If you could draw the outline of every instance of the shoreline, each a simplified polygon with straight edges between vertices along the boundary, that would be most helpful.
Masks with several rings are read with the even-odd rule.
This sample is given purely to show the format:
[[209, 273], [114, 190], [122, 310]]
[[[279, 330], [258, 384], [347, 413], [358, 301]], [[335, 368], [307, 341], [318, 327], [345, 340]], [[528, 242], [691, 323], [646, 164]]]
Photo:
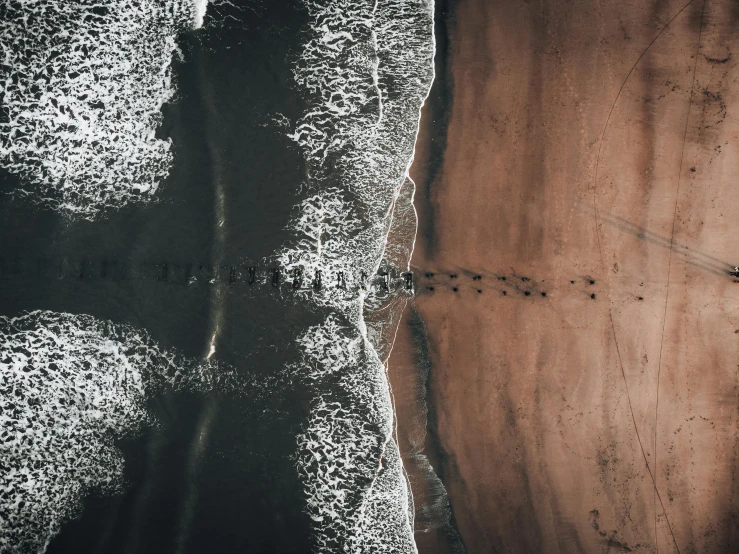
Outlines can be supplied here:
[[[436, 472], [444, 466], [438, 462], [445, 456], [434, 430], [435, 424], [426, 418], [434, 418], [434, 410], [428, 407], [430, 386], [428, 365], [419, 375], [416, 369], [419, 365], [431, 363], [429, 355], [418, 357], [419, 351], [429, 346], [425, 336], [425, 325], [415, 306], [415, 298], [411, 298], [402, 311], [396, 328], [394, 344], [387, 358], [388, 380], [392, 396], [395, 421], [394, 437], [401, 453], [401, 458], [415, 512], [414, 536], [419, 552], [458, 553], [465, 552], [442, 481]], [[442, 165], [440, 159], [446, 146], [445, 133], [439, 131], [438, 118], [447, 121], [451, 99], [447, 62], [449, 43], [447, 25], [453, 9], [449, 0], [434, 0], [434, 79], [419, 112], [419, 121], [412, 158], [405, 175], [414, 185], [413, 206], [417, 220], [417, 229], [407, 270], [417, 270], [415, 261], [420, 257], [428, 258], [434, 243], [433, 205], [431, 201], [431, 186]], [[401, 420], [413, 420], [414, 428], [397, 430]], [[419, 531], [419, 523], [425, 527]], [[414, 348], [408, 348], [409, 341]]]
[[[451, 544], [439, 541], [439, 528], [425, 528], [431, 483], [417, 467], [418, 453], [427, 455], [449, 494], [451, 516], [468, 551], [591, 552], [603, 549], [723, 552], [739, 539], [732, 527], [737, 490], [731, 472], [736, 444], [735, 381], [730, 372], [737, 350], [733, 311], [739, 292], [725, 273], [732, 258], [732, 222], [739, 220], [739, 209], [732, 206], [730, 181], [739, 164], [730, 144], [738, 126], [729, 114], [739, 107], [739, 71], [730, 54], [739, 44], [729, 30], [738, 17], [728, 2], [702, 3], [645, 6], [638, 2], [564, 5], [556, 1], [518, 10], [500, 3], [461, 0], [450, 20], [449, 64], [453, 94], [448, 123], [422, 118], [411, 177], [420, 185], [415, 202], [420, 224], [411, 265], [418, 276], [416, 296], [404, 313], [387, 371], [395, 395], [398, 442], [416, 501], [416, 541], [420, 552], [451, 552]], [[417, 316], [426, 329], [431, 362], [421, 361], [410, 323]], [[597, 190], [593, 186], [595, 159], [599, 165]], [[657, 385], [659, 389], [659, 419], [655, 418]], [[413, 387], [426, 378], [424, 394]], [[440, 450], [433, 460], [434, 437]]]

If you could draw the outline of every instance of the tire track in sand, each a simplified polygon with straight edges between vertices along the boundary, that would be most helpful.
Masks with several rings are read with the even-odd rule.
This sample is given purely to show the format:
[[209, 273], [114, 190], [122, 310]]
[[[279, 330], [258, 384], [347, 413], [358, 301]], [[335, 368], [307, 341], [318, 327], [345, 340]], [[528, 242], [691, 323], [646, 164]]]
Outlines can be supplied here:
[[[685, 11], [696, 0], [690, 0], [673, 16], [655, 36], [639, 56], [628, 72], [609, 110], [599, 141], [599, 145], [594, 172], [593, 194], [594, 219], [596, 236], [602, 268], [605, 268], [599, 230], [597, 200], [597, 184], [598, 170], [605, 136], [612, 114], [626, 84], [641, 60], [673, 21]], [[672, 539], [679, 554], [680, 550], [676, 540], [660, 494], [656, 483], [655, 476], [648, 462], [636, 421], [630, 396], [614, 323], [612, 311], [609, 304], [609, 318], [620, 368], [623, 380], [632, 421], [643, 459], [653, 485], [654, 492], [659, 502], [665, 517]]]

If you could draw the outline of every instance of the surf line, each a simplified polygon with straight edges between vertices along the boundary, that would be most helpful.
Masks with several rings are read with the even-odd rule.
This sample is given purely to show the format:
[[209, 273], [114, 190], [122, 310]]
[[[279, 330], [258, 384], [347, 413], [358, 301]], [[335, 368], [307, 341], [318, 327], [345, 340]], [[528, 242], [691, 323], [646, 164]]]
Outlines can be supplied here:
[[[415, 159], [423, 111], [431, 92], [432, 87], [436, 79], [436, 72], [435, 63], [437, 52], [437, 46], [436, 35], [434, 26], [435, 0], [429, 0], [429, 8], [431, 15], [431, 37], [432, 45], [431, 68], [431, 76], [426, 93], [418, 109], [412, 153], [407, 162], [401, 183], [396, 189], [389, 215], [393, 217], [403, 184], [407, 180], [411, 183], [412, 189], [410, 201], [410, 205], [413, 211], [413, 218], [415, 226], [411, 241], [410, 248], [404, 275], [410, 274], [412, 280], [411, 263], [415, 249], [418, 233], [418, 214], [415, 204], [416, 183], [409, 174]], [[395, 398], [389, 378], [387, 382], [388, 392], [391, 400], [393, 423], [392, 435], [386, 438], [382, 450], [383, 456], [388, 443], [393, 437], [397, 444], [398, 431], [398, 422]], [[411, 507], [415, 509], [412, 490], [406, 469], [403, 462], [403, 457], [398, 449], [398, 457], [402, 473], [406, 480]], [[389, 362], [397, 337], [399, 325], [396, 324], [392, 339], [389, 343], [387, 357], [383, 364], [387, 373]], [[380, 259], [384, 258], [388, 245], [388, 241], [391, 225], [387, 225], [385, 234], [383, 250]], [[406, 517], [409, 533], [413, 536], [414, 531], [412, 522]], [[381, 91], [377, 82], [378, 93], [380, 100], [380, 119], [382, 116], [382, 100]], [[377, 478], [382, 466], [379, 464], [372, 485]], [[373, 29], [373, 39], [377, 48], [376, 35]], [[360, 316], [364, 325], [363, 309]], [[404, 306], [399, 317], [406, 311]], [[377, 68], [375, 68], [375, 78], [377, 78]], [[378, 5], [376, 0], [374, 10]]]

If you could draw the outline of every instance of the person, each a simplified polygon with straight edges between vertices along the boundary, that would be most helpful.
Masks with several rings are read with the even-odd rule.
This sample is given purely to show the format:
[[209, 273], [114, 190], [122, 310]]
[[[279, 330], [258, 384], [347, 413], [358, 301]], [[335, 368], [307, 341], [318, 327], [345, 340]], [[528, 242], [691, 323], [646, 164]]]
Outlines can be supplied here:
[[413, 286], [413, 273], [411, 272], [407, 272], [404, 274], [405, 282], [405, 286], [406, 290], [412, 290]]

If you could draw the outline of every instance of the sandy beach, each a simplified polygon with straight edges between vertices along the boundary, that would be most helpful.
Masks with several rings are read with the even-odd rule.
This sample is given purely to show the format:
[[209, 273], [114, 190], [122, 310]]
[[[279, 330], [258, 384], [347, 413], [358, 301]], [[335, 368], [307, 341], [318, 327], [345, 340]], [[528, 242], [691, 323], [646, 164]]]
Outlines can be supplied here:
[[413, 261], [418, 295], [405, 312], [388, 366], [398, 417], [397, 436], [416, 502], [416, 542], [422, 552], [517, 553], [594, 553], [603, 552], [724, 553], [739, 550], [737, 465], [739, 378], [739, 285], [727, 273], [739, 260], [739, 53], [739, 4], [730, 0], [635, 0], [508, 2], [496, 0], [463, 0], [444, 8], [443, 36], [437, 35], [437, 81], [424, 111], [413, 170], [420, 225]]

